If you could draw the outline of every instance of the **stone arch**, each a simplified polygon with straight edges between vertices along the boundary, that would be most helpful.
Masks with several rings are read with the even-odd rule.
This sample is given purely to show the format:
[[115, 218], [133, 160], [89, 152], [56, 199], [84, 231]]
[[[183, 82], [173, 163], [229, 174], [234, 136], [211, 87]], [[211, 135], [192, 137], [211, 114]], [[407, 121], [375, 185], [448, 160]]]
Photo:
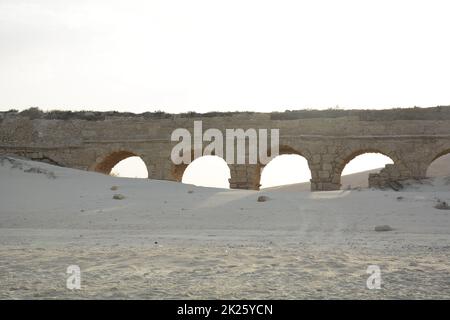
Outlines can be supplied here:
[[34, 152], [30, 153], [22, 152], [23, 153], [18, 152], [17, 154], [21, 155], [34, 161], [37, 161], [47, 163], [53, 165], [64, 167], [65, 165], [59, 160], [55, 160], [57, 159], [57, 155], [53, 156], [46, 153], [40, 152]]
[[[425, 175], [426, 177], [435, 176], [429, 172], [430, 170], [430, 168], [436, 160], [440, 159], [440, 158], [445, 156], [450, 155], [450, 146], [449, 148], [445, 148], [441, 151], [435, 154], [428, 162], [425, 169]], [[447, 174], [445, 171], [444, 174]], [[446, 163], [445, 165], [447, 165]]]
[[[336, 186], [338, 190], [341, 186], [341, 181], [342, 173], [347, 164], [357, 157], [361, 155], [371, 153], [380, 154], [385, 156], [389, 158], [393, 161], [393, 164], [386, 164], [385, 168], [381, 169], [380, 173], [385, 170], [394, 166], [398, 166], [401, 162], [401, 161], [397, 155], [393, 153], [387, 152], [380, 148], [369, 147], [367, 148], [360, 148], [353, 150], [347, 152], [344, 156], [340, 158], [335, 166], [332, 181]], [[371, 184], [370, 180], [373, 178], [375, 179], [380, 174], [369, 174], [369, 187]]]
[[395, 163], [393, 164], [397, 164], [399, 161], [398, 157], [394, 154], [389, 153], [377, 148], [362, 148], [364, 149], [359, 149], [348, 152], [338, 163], [336, 167], [336, 172], [340, 174], [341, 174], [346, 165], [352, 160], [358, 156], [369, 153], [374, 153], [381, 154], [390, 158]]
[[279, 148], [279, 155], [288, 154], [295, 154], [299, 155], [303, 157], [309, 162], [310, 162], [308, 158], [309, 158], [309, 152], [305, 151], [301, 151], [292, 147], [288, 145], [280, 145]]
[[431, 159], [429, 162], [430, 165], [433, 161], [434, 161], [442, 156], [446, 155], [450, 153], [450, 147], [449, 147], [447, 148], [446, 148], [439, 152], [435, 155]]
[[188, 184], [193, 184], [199, 186], [222, 188], [229, 188], [230, 185], [229, 180], [231, 176], [231, 171], [229, 166], [223, 158], [215, 155], [206, 155], [197, 158], [187, 165], [183, 173], [181, 182]]
[[[184, 163], [178, 164], [173, 164], [171, 159], [169, 158], [170, 164], [171, 162], [170, 171], [170, 180], [180, 182], [182, 182], [183, 176], [185, 171], [189, 164], [193, 162], [195, 160], [202, 157], [203, 156], [203, 152], [202, 151], [202, 156], [195, 158], [194, 148], [191, 151], [191, 158], [190, 156], [191, 162], [188, 164]], [[209, 155], [216, 156], [216, 154], [214, 151]], [[221, 157], [225, 162], [227, 161]]]
[[[311, 157], [309, 151], [305, 150], [301, 151], [295, 148], [285, 144], [283, 144], [279, 146], [279, 151], [278, 155], [294, 154], [305, 158], [306, 159], [311, 171], [311, 163], [310, 159]], [[259, 167], [262, 168], [266, 165], [258, 162]], [[271, 154], [271, 150], [269, 147], [267, 152]], [[270, 159], [273, 160], [273, 159], [274, 158]]]
[[[277, 156], [286, 155], [297, 155], [303, 157], [307, 162], [308, 168], [312, 177], [313, 173], [313, 172], [311, 164], [310, 155], [309, 151], [305, 150], [304, 151], [300, 151], [297, 149], [286, 144], [281, 144], [279, 147], [279, 152]], [[265, 166], [268, 164], [264, 164], [258, 163], [256, 173], [255, 180], [257, 180], [258, 190], [261, 186], [261, 176]], [[269, 162], [270, 164], [270, 162], [276, 158], [277, 157], [273, 157]], [[269, 151], [271, 155], [271, 151], [270, 148], [268, 151]]]
[[[114, 166], [121, 161], [127, 158], [135, 156], [140, 157], [137, 153], [126, 150], [117, 150], [108, 153], [104, 156], [99, 159], [91, 168], [91, 170], [105, 174], [109, 174]], [[147, 170], [150, 177], [150, 172], [146, 163]], [[141, 156], [141, 159], [145, 162]]]

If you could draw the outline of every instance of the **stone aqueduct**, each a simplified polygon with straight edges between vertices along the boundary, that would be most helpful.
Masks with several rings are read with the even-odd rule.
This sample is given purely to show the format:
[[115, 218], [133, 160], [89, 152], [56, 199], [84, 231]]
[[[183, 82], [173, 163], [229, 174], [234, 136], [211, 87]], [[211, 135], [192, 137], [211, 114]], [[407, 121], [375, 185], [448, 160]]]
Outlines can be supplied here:
[[[150, 114], [136, 115], [132, 114], [83, 112], [83, 116], [65, 117], [42, 113], [38, 116], [28, 116], [24, 113], [10, 112], [0, 112], [0, 154], [13, 154], [73, 168], [108, 173], [116, 163], [130, 156], [140, 156], [147, 166], [150, 179], [180, 181], [187, 165], [174, 165], [170, 158], [172, 147], [178, 142], [172, 142], [170, 138], [172, 131], [177, 128], [193, 129], [193, 120], [203, 120], [203, 129], [216, 128], [224, 132], [226, 128], [280, 128], [280, 154], [299, 154], [307, 159], [311, 172], [311, 190], [335, 190], [340, 188], [341, 173], [345, 165], [356, 156], [368, 152], [379, 152], [389, 157], [395, 162], [382, 169], [380, 173], [370, 175], [369, 185], [382, 187], [393, 181], [412, 178], [423, 178], [430, 163], [440, 156], [450, 152], [450, 107], [394, 109], [384, 110], [305, 110], [276, 113], [252, 113], [248, 112], [197, 114]], [[230, 188], [258, 189], [262, 165], [230, 164]], [[91, 118], [92, 114], [101, 116]]]

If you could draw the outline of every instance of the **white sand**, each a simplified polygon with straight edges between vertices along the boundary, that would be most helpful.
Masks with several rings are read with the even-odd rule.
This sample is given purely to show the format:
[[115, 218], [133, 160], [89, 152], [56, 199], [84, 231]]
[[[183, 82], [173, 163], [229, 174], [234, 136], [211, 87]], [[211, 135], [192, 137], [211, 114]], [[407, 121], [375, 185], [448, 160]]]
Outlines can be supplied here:
[[[257, 298], [450, 298], [450, 210], [436, 210], [434, 206], [437, 198], [450, 202], [450, 179], [437, 179], [411, 185], [400, 192], [375, 190], [318, 192], [314, 193], [293, 191], [292, 186], [261, 191], [227, 190], [197, 187], [170, 182], [112, 177], [24, 160], [10, 160], [3, 158], [0, 163], [0, 298]], [[66, 267], [73, 264], [79, 265], [82, 273], [82, 289], [76, 292], [66, 289]], [[382, 290], [366, 289], [367, 265], [379, 264], [382, 274]], [[395, 230], [387, 232], [374, 232], [374, 226], [388, 224]], [[266, 202], [256, 202], [258, 195], [266, 195], [271, 199]], [[113, 194], [122, 194], [126, 199], [114, 201]], [[39, 168], [41, 172], [25, 172], [31, 168]], [[115, 184], [119, 190], [109, 190]]]

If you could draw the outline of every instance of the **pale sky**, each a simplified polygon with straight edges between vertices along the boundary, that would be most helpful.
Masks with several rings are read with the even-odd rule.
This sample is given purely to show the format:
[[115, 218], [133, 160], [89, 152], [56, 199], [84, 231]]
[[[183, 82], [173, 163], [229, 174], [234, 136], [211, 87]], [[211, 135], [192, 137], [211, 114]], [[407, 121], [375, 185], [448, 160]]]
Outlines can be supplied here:
[[330, 1], [198, 0], [128, 1], [72, 0], [0, 0], [0, 110], [38, 106], [44, 109], [85, 109], [141, 112], [161, 109], [167, 112], [246, 110], [266, 111], [308, 108], [376, 108], [450, 105], [450, 40], [449, 1], [381, 0], [377, 1], [351, 0]]
[[[379, 108], [450, 105], [450, 1], [381, 0], [375, 1], [353, 0], [278, 1], [251, 0], [126, 0], [0, 0], [0, 110], [21, 109], [37, 106], [44, 110], [59, 109], [82, 110], [111, 110], [139, 112], [162, 110], [166, 112], [251, 110], [264, 112], [309, 108]], [[288, 184], [293, 178], [307, 180], [309, 173], [291, 159], [279, 167], [289, 170], [289, 164], [299, 168], [298, 175], [288, 176]], [[385, 162], [375, 158], [364, 160], [360, 171], [384, 166]], [[134, 164], [126, 175], [146, 175], [136, 159], [130, 159]], [[286, 173], [274, 173], [273, 183], [277, 178]]]

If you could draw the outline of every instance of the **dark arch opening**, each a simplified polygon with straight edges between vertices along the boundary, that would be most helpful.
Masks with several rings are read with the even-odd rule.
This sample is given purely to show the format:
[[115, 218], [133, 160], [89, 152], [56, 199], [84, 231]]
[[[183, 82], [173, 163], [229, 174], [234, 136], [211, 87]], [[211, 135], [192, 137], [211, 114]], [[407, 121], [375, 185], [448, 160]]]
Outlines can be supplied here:
[[[106, 174], [111, 174], [114, 167], [122, 165], [120, 163], [129, 160], [135, 160], [127, 165], [140, 166], [138, 168], [133, 168], [137, 173], [135, 176], [131, 175], [112, 174], [114, 175], [132, 177], [137, 177], [148, 178], [148, 173], [147, 168], [143, 160], [138, 156], [134, 153], [127, 151], [122, 150], [120, 151], [116, 151], [109, 154], [100, 162], [94, 167], [95, 171]], [[125, 167], [127, 164], [125, 162]]]

